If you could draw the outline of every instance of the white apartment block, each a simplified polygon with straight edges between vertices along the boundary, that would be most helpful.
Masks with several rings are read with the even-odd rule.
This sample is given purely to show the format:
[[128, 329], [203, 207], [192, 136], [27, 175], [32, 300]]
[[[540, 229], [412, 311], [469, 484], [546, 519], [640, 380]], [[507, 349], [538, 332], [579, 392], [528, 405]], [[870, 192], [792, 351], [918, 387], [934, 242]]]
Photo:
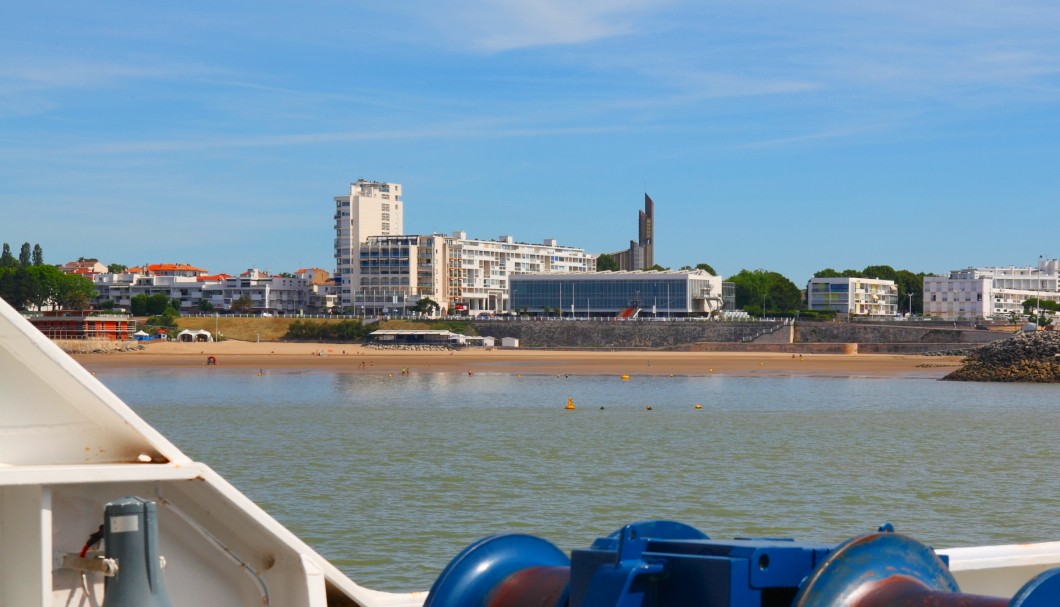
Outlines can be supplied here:
[[209, 301], [217, 309], [230, 309], [234, 301], [244, 298], [250, 299], [252, 311], [294, 315], [302, 313], [308, 307], [310, 290], [309, 281], [303, 278], [294, 278], [268, 275], [255, 269], [251, 269], [237, 277], [225, 277], [219, 282], [205, 284], [203, 288], [203, 298]]
[[151, 275], [135, 272], [117, 274], [111, 273], [97, 274], [92, 279], [97, 292], [94, 302], [98, 304], [105, 301], [113, 301], [116, 307], [131, 310], [132, 298], [140, 295], [153, 296], [161, 293], [170, 299], [180, 301], [180, 313], [197, 311], [202, 294], [203, 283], [195, 276]]
[[595, 272], [596, 257], [581, 249], [561, 246], [554, 240], [547, 240], [542, 244], [518, 243], [510, 236], [503, 236], [496, 240], [469, 239], [465, 232], [454, 232], [451, 236], [431, 235], [372, 236], [360, 247], [359, 284], [349, 286], [355, 312], [368, 315], [402, 313], [424, 296], [439, 304], [443, 313], [503, 312], [509, 310], [509, 277], [515, 274], [561, 272]]
[[110, 300], [118, 307], [130, 309], [134, 296], [164, 294], [170, 299], [180, 301], [180, 313], [198, 313], [201, 301], [208, 301], [217, 310], [227, 310], [231, 308], [232, 302], [244, 296], [251, 299], [253, 311], [288, 314], [297, 314], [309, 307], [311, 288], [309, 281], [303, 278], [288, 278], [268, 275], [256, 270], [250, 270], [239, 277], [163, 276], [136, 273], [102, 274], [95, 276], [93, 281], [97, 291], [96, 303]]
[[945, 320], [1006, 319], [1024, 314], [1023, 301], [1035, 299], [1060, 301], [1060, 259], [1040, 259], [1036, 267], [995, 267], [969, 268], [951, 271], [949, 276], [925, 276], [924, 281], [924, 315], [932, 317], [938, 317]]
[[854, 316], [877, 317], [893, 317], [897, 314], [898, 308], [896, 282], [888, 280], [850, 277], [814, 277], [807, 283], [807, 307], [811, 310], [829, 310]]
[[448, 297], [453, 311], [475, 311], [505, 312], [510, 310], [508, 277], [514, 274], [596, 272], [596, 257], [579, 248], [560, 246], [555, 239], [547, 239], [540, 245], [515, 242], [513, 236], [501, 236], [497, 241], [468, 239], [465, 232], [454, 232], [449, 241], [449, 290]]
[[336, 235], [334, 246], [336, 263], [335, 280], [339, 290], [339, 305], [353, 307], [356, 289], [361, 284], [360, 275], [359, 252], [360, 246], [366, 243], [369, 236], [403, 235], [403, 210], [402, 189], [400, 184], [360, 180], [350, 185], [348, 194], [334, 197], [335, 205], [334, 224]]

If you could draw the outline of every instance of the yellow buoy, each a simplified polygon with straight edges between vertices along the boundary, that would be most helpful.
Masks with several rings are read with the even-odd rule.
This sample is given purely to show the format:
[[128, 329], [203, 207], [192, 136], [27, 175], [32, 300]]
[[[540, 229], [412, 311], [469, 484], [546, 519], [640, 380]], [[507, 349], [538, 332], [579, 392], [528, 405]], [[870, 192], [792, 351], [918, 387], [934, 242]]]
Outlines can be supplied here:
[[694, 407], [696, 409], [701, 409], [702, 407], [702, 405], [700, 404], [695, 404]]
[[646, 410], [650, 411], [653, 410], [652, 406], [648, 405], [650, 406], [646, 406]]
[[622, 374], [624, 375], [621, 375], [620, 379], [624, 381], [628, 381], [630, 379], [630, 375], [626, 374]]
[[567, 403], [565, 407], [566, 410], [572, 410], [576, 408], [573, 402], [573, 398], [569, 397]]

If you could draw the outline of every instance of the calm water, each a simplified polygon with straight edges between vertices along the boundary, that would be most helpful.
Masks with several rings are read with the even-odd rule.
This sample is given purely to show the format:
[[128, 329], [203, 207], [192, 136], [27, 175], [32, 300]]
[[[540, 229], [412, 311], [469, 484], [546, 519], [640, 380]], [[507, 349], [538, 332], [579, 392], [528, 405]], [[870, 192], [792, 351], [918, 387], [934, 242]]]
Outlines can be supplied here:
[[[417, 375], [402, 377], [326, 371], [209, 370], [98, 373], [98, 377], [191, 457], [206, 462], [363, 586], [392, 591], [427, 589], [443, 566], [471, 541], [497, 532], [518, 531], [541, 535], [566, 550], [581, 547], [631, 521], [656, 518], [681, 520], [715, 537], [765, 535], [835, 543], [874, 529], [885, 520], [927, 544], [945, 546], [1060, 539], [1060, 480], [1056, 471], [1060, 434], [1060, 386], [951, 383], [920, 379], [742, 378], [570, 377], [488, 375]], [[576, 411], [563, 410], [568, 396], [575, 397]]]

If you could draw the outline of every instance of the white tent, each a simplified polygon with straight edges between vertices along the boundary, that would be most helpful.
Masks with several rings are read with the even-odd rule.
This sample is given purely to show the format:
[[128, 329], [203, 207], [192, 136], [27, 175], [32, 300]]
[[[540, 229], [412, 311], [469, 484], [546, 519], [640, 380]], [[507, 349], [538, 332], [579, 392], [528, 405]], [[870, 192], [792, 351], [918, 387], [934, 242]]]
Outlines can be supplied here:
[[212, 334], [206, 330], [192, 330], [186, 329], [177, 334], [177, 340], [181, 342], [212, 342], [213, 340]]

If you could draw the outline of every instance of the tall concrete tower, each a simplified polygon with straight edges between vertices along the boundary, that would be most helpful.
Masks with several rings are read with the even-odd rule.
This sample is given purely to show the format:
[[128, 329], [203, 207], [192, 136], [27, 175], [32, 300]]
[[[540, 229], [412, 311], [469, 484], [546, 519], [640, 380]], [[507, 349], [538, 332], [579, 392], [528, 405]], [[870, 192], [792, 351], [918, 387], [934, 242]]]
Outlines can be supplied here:
[[642, 264], [641, 269], [647, 269], [654, 265], [653, 249], [654, 239], [654, 204], [649, 195], [645, 192], [644, 199], [644, 210], [639, 213], [639, 239], [638, 243], [642, 251]]

